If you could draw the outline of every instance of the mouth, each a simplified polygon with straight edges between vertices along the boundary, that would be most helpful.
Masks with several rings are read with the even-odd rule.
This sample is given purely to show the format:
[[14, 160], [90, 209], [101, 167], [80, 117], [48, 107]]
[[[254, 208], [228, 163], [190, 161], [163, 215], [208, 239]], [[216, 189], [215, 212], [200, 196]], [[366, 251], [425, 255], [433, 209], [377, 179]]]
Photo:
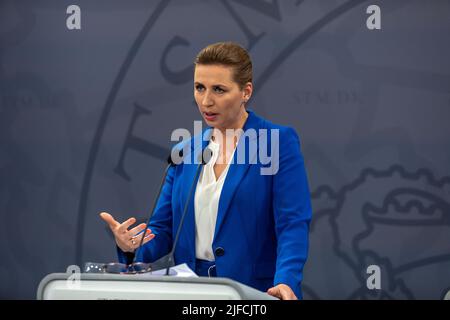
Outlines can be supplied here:
[[212, 121], [216, 120], [216, 119], [218, 115], [218, 113], [206, 112], [201, 113], [203, 114], [204, 118], [208, 121]]

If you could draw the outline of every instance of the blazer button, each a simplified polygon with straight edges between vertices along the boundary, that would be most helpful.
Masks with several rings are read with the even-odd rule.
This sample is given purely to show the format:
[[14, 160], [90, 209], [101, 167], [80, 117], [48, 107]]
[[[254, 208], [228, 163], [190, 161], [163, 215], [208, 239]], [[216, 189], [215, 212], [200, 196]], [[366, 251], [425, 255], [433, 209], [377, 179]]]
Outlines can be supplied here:
[[223, 256], [225, 252], [225, 250], [221, 247], [219, 247], [215, 249], [215, 255], [221, 257], [219, 256]]

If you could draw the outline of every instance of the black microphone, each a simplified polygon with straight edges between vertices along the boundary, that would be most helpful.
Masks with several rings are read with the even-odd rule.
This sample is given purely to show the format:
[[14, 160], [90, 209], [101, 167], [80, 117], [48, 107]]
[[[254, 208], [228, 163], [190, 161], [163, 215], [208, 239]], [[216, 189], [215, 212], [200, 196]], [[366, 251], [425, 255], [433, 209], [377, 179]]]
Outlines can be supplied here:
[[174, 148], [169, 156], [167, 160], [168, 165], [165, 169], [163, 177], [159, 187], [159, 189], [155, 199], [154, 200], [153, 206], [147, 221], [146, 223], [146, 227], [142, 234], [141, 238], [140, 243], [135, 252], [133, 259], [133, 263], [135, 264], [138, 253], [142, 246], [147, 231], [149, 227], [150, 221], [154, 213], [155, 209], [157, 203], [168, 173], [169, 167], [175, 166], [181, 163], [183, 158], [183, 149], [179, 149]]
[[166, 275], [169, 275], [169, 269], [175, 265], [174, 258], [174, 252], [175, 252], [179, 237], [184, 221], [191, 198], [193, 190], [195, 189], [195, 184], [203, 166], [209, 162], [212, 156], [212, 151], [208, 147], [203, 150], [199, 156], [198, 160], [199, 164], [198, 164], [194, 178], [191, 185], [185, 205], [177, 231], [173, 244], [172, 249], [168, 254], [162, 257], [153, 263], [150, 264], [151, 269], [155, 271], [156, 270], [166, 269]]

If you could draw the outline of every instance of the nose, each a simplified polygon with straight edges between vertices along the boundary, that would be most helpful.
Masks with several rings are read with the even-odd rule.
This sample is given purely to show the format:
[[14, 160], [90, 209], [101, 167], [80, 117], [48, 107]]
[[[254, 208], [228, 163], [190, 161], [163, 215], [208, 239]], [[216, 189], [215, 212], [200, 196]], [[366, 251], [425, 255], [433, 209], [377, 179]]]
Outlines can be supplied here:
[[203, 106], [208, 107], [206, 106], [210, 106], [214, 104], [214, 102], [211, 96], [211, 94], [207, 91], [206, 90], [203, 96], [202, 101]]

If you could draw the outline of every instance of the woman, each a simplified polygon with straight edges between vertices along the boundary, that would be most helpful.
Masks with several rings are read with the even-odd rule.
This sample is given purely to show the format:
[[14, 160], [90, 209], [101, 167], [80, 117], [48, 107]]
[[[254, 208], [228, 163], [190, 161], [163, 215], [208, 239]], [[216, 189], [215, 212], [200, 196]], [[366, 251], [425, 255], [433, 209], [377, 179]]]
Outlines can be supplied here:
[[[311, 217], [311, 209], [308, 185], [298, 136], [293, 129], [268, 122], [245, 107], [253, 92], [252, 77], [252, 63], [246, 50], [234, 43], [216, 43], [205, 48], [196, 56], [194, 78], [194, 96], [200, 112], [212, 132], [209, 144], [203, 143], [202, 148], [209, 147], [213, 155], [210, 161], [204, 166], [196, 184], [195, 194], [190, 202], [175, 254], [175, 264], [186, 263], [199, 275], [227, 277], [264, 291], [281, 299], [301, 299], [301, 283], [304, 264], [307, 258], [309, 225]], [[139, 251], [138, 261], [153, 262], [168, 253], [177, 229], [190, 185], [195, 176], [196, 165], [183, 163], [170, 169], [144, 241], [145, 245]], [[134, 236], [145, 228], [145, 223], [129, 229], [136, 221], [133, 217], [121, 224], [107, 213], [101, 213], [101, 217], [108, 223], [114, 234], [121, 262], [128, 263], [139, 243]], [[278, 150], [276, 166], [268, 169], [272, 174], [261, 174], [268, 164], [250, 160], [260, 157], [263, 146], [267, 150]], [[238, 161], [237, 149], [245, 150], [247, 158], [244, 163]], [[249, 131], [257, 132], [252, 136], [242, 136]], [[230, 134], [231, 129], [237, 130]]]

